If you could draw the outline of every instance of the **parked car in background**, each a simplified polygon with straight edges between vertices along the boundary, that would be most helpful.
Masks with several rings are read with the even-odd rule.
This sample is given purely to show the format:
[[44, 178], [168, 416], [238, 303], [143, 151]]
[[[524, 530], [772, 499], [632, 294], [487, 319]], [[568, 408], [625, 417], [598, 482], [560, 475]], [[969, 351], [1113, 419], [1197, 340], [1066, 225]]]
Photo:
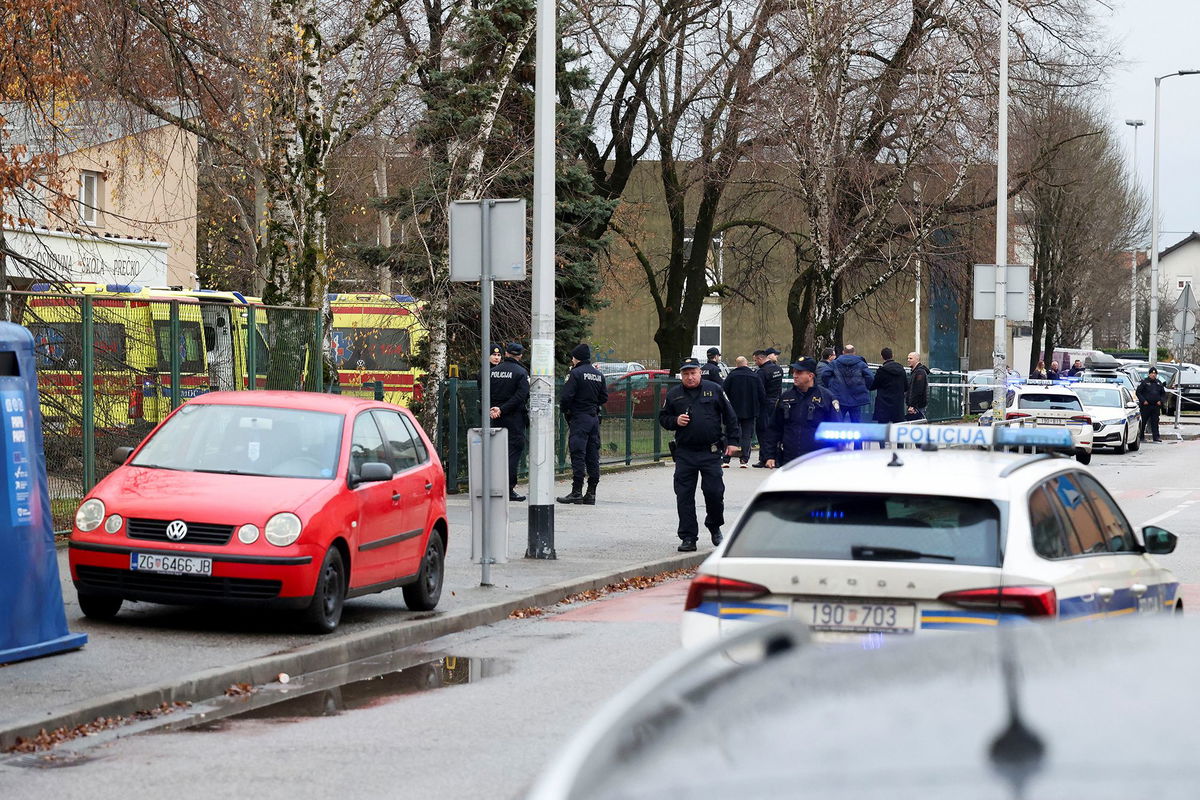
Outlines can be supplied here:
[[1041, 381], [1030, 381], [1009, 384], [1006, 393], [1006, 409], [1003, 415], [997, 415], [995, 409], [990, 409], [979, 417], [979, 425], [991, 425], [994, 419], [1028, 419], [1040, 427], [1050, 426], [1063, 427], [1070, 431], [1074, 442], [1076, 460], [1085, 465], [1091, 462], [1093, 432], [1092, 419], [1084, 410], [1078, 395], [1070, 388], [1059, 382]]
[[1119, 455], [1129, 450], [1138, 450], [1140, 446], [1139, 431], [1140, 415], [1138, 404], [1131, 391], [1118, 382], [1094, 382], [1080, 381], [1071, 387], [1079, 398], [1086, 413], [1092, 418], [1093, 436], [1093, 447], [1113, 447]]
[[1200, 412], [1200, 367], [1193, 365], [1185, 365], [1185, 369], [1180, 372], [1177, 379], [1177, 385], [1183, 400], [1181, 408], [1182, 412]]
[[670, 370], [640, 370], [623, 375], [617, 378], [607, 378], [608, 400], [605, 406], [604, 414], [608, 417], [617, 417], [626, 415], [627, 397], [632, 393], [633, 401], [632, 415], [642, 417], [656, 415], [667, 390], [672, 383]]
[[594, 366], [602, 373], [607, 381], [637, 371], [646, 370], [645, 366], [637, 362], [594, 362]]

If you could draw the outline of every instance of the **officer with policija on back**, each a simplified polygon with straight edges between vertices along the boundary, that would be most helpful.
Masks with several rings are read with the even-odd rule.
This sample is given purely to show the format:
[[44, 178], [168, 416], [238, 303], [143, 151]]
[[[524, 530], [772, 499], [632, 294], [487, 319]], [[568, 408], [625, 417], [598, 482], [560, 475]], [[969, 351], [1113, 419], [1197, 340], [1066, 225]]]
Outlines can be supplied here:
[[701, 368], [703, 380], [708, 380], [718, 385], [723, 387], [724, 381], [721, 373], [720, 364], [720, 358], [721, 354], [719, 349], [715, 347], [710, 347], [707, 351], [707, 361]]
[[698, 528], [695, 505], [695, 491], [698, 475], [705, 504], [705, 525], [714, 546], [722, 542], [721, 527], [724, 523], [724, 488], [721, 458], [738, 452], [740, 429], [737, 416], [720, 386], [701, 377], [701, 364], [692, 357], [680, 365], [681, 383], [672, 387], [666, 395], [658, 417], [661, 427], [676, 434], [670, 448], [675, 462], [674, 491], [677, 500], [679, 552], [691, 552], [697, 550]]
[[[600, 473], [599, 450], [599, 411], [609, 398], [604, 377], [591, 363], [591, 352], [588, 345], [580, 344], [571, 351], [572, 368], [565, 381], [560, 400], [560, 407], [568, 423], [568, 446], [572, 467], [572, 490], [568, 495], [556, 498], [560, 503], [594, 505]], [[586, 494], [582, 492], [585, 475], [588, 481]]]
[[504, 358], [497, 362], [499, 347], [493, 344], [490, 359], [490, 394], [491, 406], [489, 414], [492, 426], [507, 428], [510, 500], [518, 502], [526, 500], [525, 496], [518, 494], [516, 490], [519, 460], [525, 446], [528, 421], [529, 375], [519, 360], [524, 348], [519, 343], [511, 342], [506, 345]]

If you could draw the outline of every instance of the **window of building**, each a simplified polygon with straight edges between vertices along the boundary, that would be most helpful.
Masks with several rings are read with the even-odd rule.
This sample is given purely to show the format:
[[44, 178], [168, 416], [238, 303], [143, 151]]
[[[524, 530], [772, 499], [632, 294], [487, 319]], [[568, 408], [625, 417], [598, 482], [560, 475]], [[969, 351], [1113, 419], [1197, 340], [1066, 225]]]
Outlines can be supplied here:
[[1182, 290], [1186, 286], [1191, 284], [1192, 282], [1191, 278], [1182, 278], [1177, 281], [1177, 289]]
[[82, 222], [91, 225], [97, 225], [102, 195], [102, 175], [98, 172], [85, 170], [80, 172], [79, 203], [79, 215]]

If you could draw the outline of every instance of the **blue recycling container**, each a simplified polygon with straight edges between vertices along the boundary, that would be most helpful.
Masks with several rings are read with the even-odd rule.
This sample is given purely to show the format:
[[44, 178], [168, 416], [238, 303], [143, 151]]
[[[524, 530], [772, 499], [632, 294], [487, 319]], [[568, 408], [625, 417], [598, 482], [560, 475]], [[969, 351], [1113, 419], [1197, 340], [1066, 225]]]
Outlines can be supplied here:
[[0, 664], [53, 654], [82, 647], [87, 641], [87, 634], [72, 634], [67, 628], [57, 562], [41, 426], [33, 337], [25, 327], [0, 321], [0, 465], [0, 597]]

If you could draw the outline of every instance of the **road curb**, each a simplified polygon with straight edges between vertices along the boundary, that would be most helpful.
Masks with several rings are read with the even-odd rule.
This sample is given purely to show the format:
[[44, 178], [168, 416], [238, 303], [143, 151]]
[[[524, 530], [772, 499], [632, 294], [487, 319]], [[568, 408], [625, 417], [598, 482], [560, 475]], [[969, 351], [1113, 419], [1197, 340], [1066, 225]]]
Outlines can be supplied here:
[[567, 596], [630, 578], [697, 566], [708, 556], [708, 552], [673, 556], [614, 571], [572, 579], [494, 603], [484, 603], [439, 615], [409, 620], [224, 667], [210, 669], [169, 681], [117, 691], [46, 713], [42, 716], [6, 723], [0, 731], [0, 752], [14, 746], [19, 738], [30, 738], [43, 729], [71, 728], [98, 718], [121, 716], [175, 702], [198, 703], [223, 696], [226, 689], [237, 682], [261, 685], [274, 681], [280, 672], [296, 676], [413, 646], [447, 635], [502, 621], [517, 609], [552, 606]]

